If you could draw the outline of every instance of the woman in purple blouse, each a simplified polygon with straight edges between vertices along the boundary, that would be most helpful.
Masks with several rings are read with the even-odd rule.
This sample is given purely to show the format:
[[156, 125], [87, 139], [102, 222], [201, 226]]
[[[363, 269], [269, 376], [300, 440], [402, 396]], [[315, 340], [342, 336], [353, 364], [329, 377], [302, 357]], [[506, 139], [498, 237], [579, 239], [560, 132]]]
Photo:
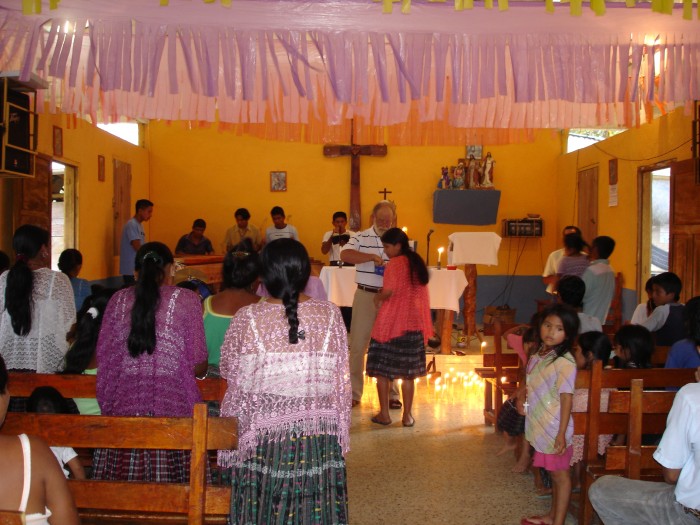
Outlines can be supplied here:
[[[135, 266], [138, 277], [135, 285], [117, 292], [110, 301], [105, 312], [96, 350], [98, 367], [97, 378], [97, 398], [103, 415], [187, 417], [192, 415], [194, 403], [202, 400], [194, 377], [206, 373], [207, 355], [199, 297], [192, 291], [171, 285], [174, 272], [173, 257], [167, 246], [158, 242], [150, 242], [143, 245], [137, 252]], [[97, 449], [95, 453], [93, 464], [95, 479], [187, 482], [189, 478], [189, 456], [185, 451], [117, 449]]]

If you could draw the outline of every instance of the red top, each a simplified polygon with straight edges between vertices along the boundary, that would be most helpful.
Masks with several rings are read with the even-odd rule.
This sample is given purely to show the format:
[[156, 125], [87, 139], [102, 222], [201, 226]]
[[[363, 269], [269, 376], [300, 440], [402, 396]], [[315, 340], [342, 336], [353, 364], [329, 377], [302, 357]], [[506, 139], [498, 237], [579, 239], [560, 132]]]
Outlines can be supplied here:
[[383, 302], [376, 318], [371, 336], [377, 341], [383, 343], [403, 335], [410, 331], [422, 331], [424, 338], [424, 345], [433, 333], [432, 321], [430, 311], [429, 295], [427, 285], [421, 285], [417, 280], [411, 283], [411, 278], [409, 262], [407, 256], [399, 256], [390, 259], [385, 270], [383, 282], [383, 290], [390, 290], [394, 293]]

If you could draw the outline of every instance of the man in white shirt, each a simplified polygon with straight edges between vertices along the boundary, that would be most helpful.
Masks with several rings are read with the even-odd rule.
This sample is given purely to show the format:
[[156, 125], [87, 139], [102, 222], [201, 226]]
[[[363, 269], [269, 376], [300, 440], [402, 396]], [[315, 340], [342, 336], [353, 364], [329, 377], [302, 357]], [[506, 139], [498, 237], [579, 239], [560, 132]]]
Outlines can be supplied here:
[[591, 243], [590, 265], [581, 277], [586, 286], [582, 311], [587, 314], [597, 318], [604, 325], [615, 291], [615, 273], [608, 260], [615, 248], [615, 241], [609, 236], [598, 236]]
[[[377, 313], [374, 297], [380, 291], [383, 284], [383, 276], [384, 264], [389, 260], [384, 252], [381, 236], [394, 225], [396, 217], [395, 206], [392, 202], [384, 200], [376, 204], [372, 213], [372, 226], [351, 238], [341, 251], [340, 257], [343, 262], [356, 265], [356, 277], [357, 289], [354, 295], [350, 336], [350, 371], [352, 387], [352, 407], [357, 406], [360, 402], [363, 392], [364, 359], [370, 339], [373, 326]], [[400, 409], [402, 405], [398, 398], [398, 391], [394, 385], [390, 394], [390, 408]]]
[[347, 217], [346, 212], [338, 211], [333, 214], [332, 225], [333, 223], [333, 229], [325, 233], [322, 241], [321, 250], [323, 254], [329, 254], [329, 261], [331, 266], [336, 266], [340, 260], [340, 251], [355, 233], [355, 232], [346, 229], [347, 225]]
[[[558, 266], [565, 253], [565, 248], [561, 248], [550, 253], [547, 260], [542, 276], [544, 284], [548, 285], [547, 286], [546, 292], [553, 295], [556, 287]], [[577, 226], [569, 225], [563, 229], [562, 241], [567, 234], [574, 233], [581, 235], [581, 231]]]
[[604, 525], [700, 525], [700, 384], [694, 383], [685, 386], [677, 393], [667, 421], [666, 429], [653, 458], [663, 467], [665, 483], [633, 480], [616, 476], [603, 476], [591, 486], [589, 494], [590, 500]]

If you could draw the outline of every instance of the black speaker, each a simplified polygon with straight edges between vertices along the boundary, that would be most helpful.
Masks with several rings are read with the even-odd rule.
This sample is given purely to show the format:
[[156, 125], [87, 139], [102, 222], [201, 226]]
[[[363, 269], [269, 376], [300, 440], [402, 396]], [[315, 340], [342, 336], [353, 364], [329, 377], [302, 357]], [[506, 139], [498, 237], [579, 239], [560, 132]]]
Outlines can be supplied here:
[[2, 169], [7, 172], [28, 175], [33, 175], [33, 163], [34, 157], [32, 153], [22, 150], [29, 150], [31, 143], [31, 123], [32, 113], [30, 109], [30, 99], [29, 95], [10, 89], [2, 90], [7, 93], [7, 97], [0, 105], [0, 116], [3, 136]]

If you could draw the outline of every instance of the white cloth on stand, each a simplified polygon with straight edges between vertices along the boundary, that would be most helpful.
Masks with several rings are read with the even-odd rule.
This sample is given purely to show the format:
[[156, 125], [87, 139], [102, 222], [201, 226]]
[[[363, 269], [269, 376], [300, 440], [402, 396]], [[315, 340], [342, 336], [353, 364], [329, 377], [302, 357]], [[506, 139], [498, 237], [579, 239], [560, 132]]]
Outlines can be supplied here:
[[501, 237], [495, 233], [491, 232], [455, 232], [448, 236], [452, 249], [448, 251], [448, 255], [447, 260], [449, 265], [477, 264], [494, 265], [498, 265], [498, 253], [501, 241]]

